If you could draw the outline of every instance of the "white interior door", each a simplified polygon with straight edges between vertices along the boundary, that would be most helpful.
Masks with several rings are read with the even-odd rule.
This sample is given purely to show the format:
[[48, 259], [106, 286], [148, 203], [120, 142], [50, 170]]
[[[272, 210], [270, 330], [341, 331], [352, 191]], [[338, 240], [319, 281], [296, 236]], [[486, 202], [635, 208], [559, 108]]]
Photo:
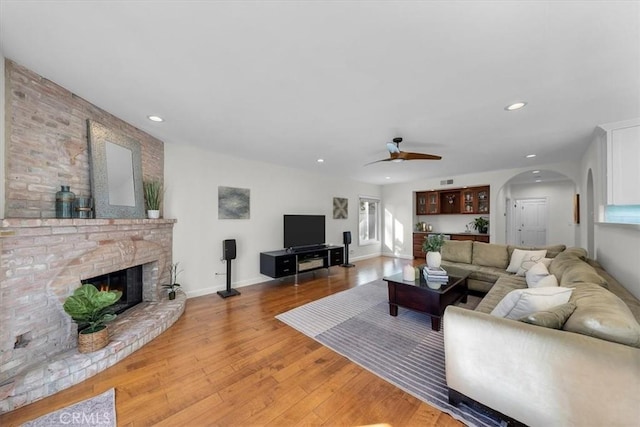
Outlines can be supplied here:
[[515, 222], [517, 241], [517, 245], [532, 246], [539, 246], [546, 245], [547, 239], [547, 202], [545, 198], [539, 199], [517, 199], [515, 202]]

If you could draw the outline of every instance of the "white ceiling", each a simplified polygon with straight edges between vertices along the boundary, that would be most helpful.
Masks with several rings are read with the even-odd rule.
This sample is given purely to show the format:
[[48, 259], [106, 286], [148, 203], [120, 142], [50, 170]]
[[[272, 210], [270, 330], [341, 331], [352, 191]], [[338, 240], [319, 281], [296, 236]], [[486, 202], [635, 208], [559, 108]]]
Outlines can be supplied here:
[[[0, 48], [4, 56], [57, 83], [94, 104], [170, 144], [195, 144], [226, 154], [335, 175], [378, 184], [544, 164], [576, 159], [584, 153], [595, 125], [640, 117], [640, 1], [423, 1], [228, 1], [0, 1]], [[385, 145], [394, 136], [405, 137], [401, 150], [442, 155], [444, 160], [362, 165], [388, 156]], [[525, 109], [507, 113], [503, 107], [519, 99], [529, 102]], [[166, 118], [164, 124], [151, 123], [146, 117], [152, 113]], [[527, 153], [538, 154], [533, 160], [523, 158]]]

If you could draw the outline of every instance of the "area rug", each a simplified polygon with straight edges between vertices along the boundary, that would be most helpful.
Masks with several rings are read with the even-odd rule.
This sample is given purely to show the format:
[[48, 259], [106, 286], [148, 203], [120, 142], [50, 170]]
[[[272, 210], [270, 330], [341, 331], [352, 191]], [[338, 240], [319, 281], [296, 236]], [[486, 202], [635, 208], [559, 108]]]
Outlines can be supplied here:
[[111, 389], [99, 395], [56, 411], [23, 424], [24, 427], [30, 427], [77, 426], [82, 426], [91, 427], [95, 426], [108, 427], [116, 427], [115, 394], [115, 390]]
[[[475, 426], [501, 426], [501, 420], [464, 405], [454, 407], [448, 403], [448, 390], [446, 386], [443, 336], [442, 331], [432, 331], [430, 316], [399, 307], [397, 318], [389, 315], [387, 283], [381, 280], [377, 280], [312, 302], [276, 316], [276, 318], [326, 346], [406, 392], [468, 425]], [[470, 295], [466, 306], [473, 309], [481, 299]]]

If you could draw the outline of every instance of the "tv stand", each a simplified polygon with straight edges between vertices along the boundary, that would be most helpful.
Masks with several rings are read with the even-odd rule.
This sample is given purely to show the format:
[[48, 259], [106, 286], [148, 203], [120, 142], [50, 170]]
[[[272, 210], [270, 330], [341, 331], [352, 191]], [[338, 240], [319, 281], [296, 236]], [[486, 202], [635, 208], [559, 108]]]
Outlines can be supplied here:
[[298, 284], [298, 274], [314, 271], [325, 267], [328, 271], [331, 266], [339, 265], [343, 263], [344, 253], [343, 247], [337, 246], [332, 246], [322, 245], [320, 246], [295, 248], [291, 248], [280, 250], [260, 253], [260, 273], [273, 278], [281, 278], [291, 276], [295, 276], [295, 284]]
[[318, 250], [327, 248], [327, 245], [321, 244], [317, 244], [319, 245], [300, 246], [287, 248], [286, 251], [292, 253], [300, 253]]

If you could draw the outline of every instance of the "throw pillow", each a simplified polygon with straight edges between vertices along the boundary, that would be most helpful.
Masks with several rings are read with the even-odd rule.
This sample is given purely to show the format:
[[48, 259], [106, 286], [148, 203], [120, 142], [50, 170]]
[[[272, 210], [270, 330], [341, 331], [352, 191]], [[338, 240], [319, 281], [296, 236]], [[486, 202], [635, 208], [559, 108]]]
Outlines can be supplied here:
[[[541, 280], [547, 278], [550, 274], [545, 264], [541, 262], [536, 264], [527, 271], [525, 277], [528, 288], [542, 287], [538, 285]], [[557, 287], [557, 280], [556, 285]]]
[[549, 275], [541, 279], [533, 286], [528, 286], [531, 287], [535, 288], [548, 287], [555, 287], [559, 286], [559, 284], [557, 279], [554, 274], [549, 274]]
[[546, 250], [528, 251], [518, 249], [514, 249], [513, 253], [511, 257], [509, 265], [505, 271], [512, 273], [517, 273], [520, 268], [524, 262], [534, 262], [536, 263], [540, 261], [544, 258], [546, 254]]
[[548, 269], [553, 259], [551, 258], [545, 258], [547, 257], [543, 258], [539, 261], [538, 262], [534, 261], [523, 261], [521, 265], [516, 274], [518, 276], [525, 276], [526, 272], [532, 267], [539, 262], [544, 263], [544, 264]]
[[492, 311], [491, 314], [498, 317], [502, 317], [510, 319], [519, 319], [535, 312], [545, 310], [568, 302], [573, 289], [561, 287], [540, 287], [542, 288], [523, 289], [519, 289], [509, 292], [498, 304]]
[[569, 303], [559, 305], [543, 311], [532, 313], [518, 320], [523, 322], [539, 326], [555, 329], [561, 329], [567, 320], [572, 314], [577, 307], [574, 303], [569, 302]]

